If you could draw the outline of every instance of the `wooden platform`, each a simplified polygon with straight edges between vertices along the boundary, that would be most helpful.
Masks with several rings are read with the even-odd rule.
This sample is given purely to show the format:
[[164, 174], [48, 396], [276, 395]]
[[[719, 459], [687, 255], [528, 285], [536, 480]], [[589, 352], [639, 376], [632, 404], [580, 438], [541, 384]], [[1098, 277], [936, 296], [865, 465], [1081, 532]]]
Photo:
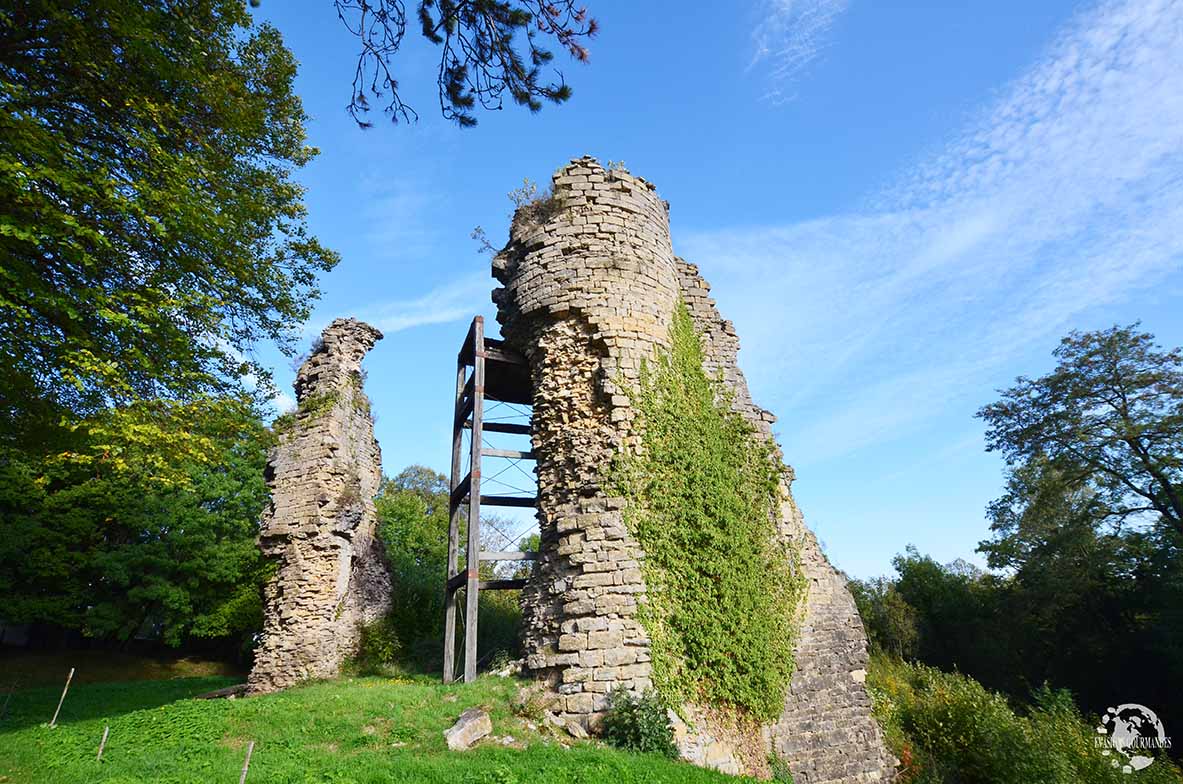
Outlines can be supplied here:
[[[480, 515], [482, 506], [536, 507], [537, 498], [505, 495], [482, 495], [481, 490], [481, 466], [483, 457], [513, 460], [533, 460], [534, 452], [525, 450], [496, 449], [484, 445], [484, 432], [530, 435], [528, 424], [484, 421], [485, 400], [522, 405], [532, 405], [532, 387], [527, 359], [498, 340], [484, 337], [483, 317], [477, 316], [473, 321], [457, 356], [456, 401], [454, 412], [448, 543], [443, 678], [445, 684], [454, 681], [457, 618], [459, 591], [465, 591], [464, 634], [464, 682], [476, 679], [478, 602], [479, 590], [521, 589], [526, 580], [480, 580], [479, 569], [481, 561], [511, 561], [536, 560], [538, 553], [517, 551], [480, 551]], [[460, 519], [467, 514], [466, 564], [464, 569], [458, 569]], [[463, 436], [466, 429], [472, 432], [469, 453], [470, 470], [464, 474]]]

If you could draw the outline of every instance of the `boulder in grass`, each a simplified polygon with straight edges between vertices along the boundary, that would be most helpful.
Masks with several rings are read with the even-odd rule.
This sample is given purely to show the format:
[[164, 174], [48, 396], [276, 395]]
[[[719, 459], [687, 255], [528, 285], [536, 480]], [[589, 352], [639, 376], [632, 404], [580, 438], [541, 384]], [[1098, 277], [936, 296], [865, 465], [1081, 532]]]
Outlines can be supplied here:
[[449, 749], [456, 751], [466, 750], [478, 741], [492, 732], [492, 725], [489, 713], [479, 708], [470, 708], [462, 713], [457, 722], [450, 729], [443, 731]]

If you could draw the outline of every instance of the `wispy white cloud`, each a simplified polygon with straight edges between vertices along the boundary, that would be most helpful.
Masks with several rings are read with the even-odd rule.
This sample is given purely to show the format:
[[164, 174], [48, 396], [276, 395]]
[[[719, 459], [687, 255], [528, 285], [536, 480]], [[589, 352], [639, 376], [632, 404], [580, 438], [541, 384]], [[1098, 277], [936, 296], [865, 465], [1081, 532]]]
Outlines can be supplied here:
[[765, 97], [774, 102], [786, 102], [794, 97], [793, 86], [796, 79], [821, 53], [825, 46], [828, 32], [838, 17], [847, 9], [848, 0], [764, 0], [759, 10], [759, 19], [752, 33], [753, 52], [749, 70], [758, 69], [766, 72], [769, 86]]
[[370, 306], [359, 313], [358, 317], [388, 334], [419, 326], [471, 319], [473, 312], [480, 310], [489, 300], [490, 283], [487, 275], [474, 273], [432, 290], [422, 296], [411, 299], [397, 300]]
[[755, 386], [786, 417], [786, 452], [798, 460], [821, 460], [899, 435], [942, 413], [978, 404], [965, 396], [1009, 381], [1005, 373], [1017, 359], [1045, 353], [1083, 314], [1169, 280], [1183, 267], [1183, 54], [1183, 3], [1170, 0], [1107, 3], [1080, 14], [1037, 62], [935, 157], [902, 175], [895, 186], [873, 196], [869, 209], [785, 226], [700, 233], [678, 245], [717, 282], [715, 294], [745, 337], [744, 363]]

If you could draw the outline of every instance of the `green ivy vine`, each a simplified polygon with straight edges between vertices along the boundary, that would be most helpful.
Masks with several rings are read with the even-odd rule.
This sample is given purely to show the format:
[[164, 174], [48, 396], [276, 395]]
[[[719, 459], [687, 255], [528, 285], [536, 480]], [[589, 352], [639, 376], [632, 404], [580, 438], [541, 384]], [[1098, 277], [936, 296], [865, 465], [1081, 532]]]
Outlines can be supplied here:
[[627, 500], [625, 523], [647, 554], [643, 569], [649, 594], [639, 616], [650, 637], [654, 685], [671, 704], [696, 703], [736, 709], [767, 721], [780, 715], [794, 665], [792, 654], [797, 604], [804, 595], [804, 580], [796, 566], [796, 557], [778, 537], [774, 518], [779, 509], [781, 467], [772, 443], [730, 407], [730, 391], [704, 371], [702, 346], [685, 303], [679, 303], [674, 314], [670, 348], [642, 367], [638, 385], [630, 392], [640, 448], [623, 452], [612, 467], [613, 485]]

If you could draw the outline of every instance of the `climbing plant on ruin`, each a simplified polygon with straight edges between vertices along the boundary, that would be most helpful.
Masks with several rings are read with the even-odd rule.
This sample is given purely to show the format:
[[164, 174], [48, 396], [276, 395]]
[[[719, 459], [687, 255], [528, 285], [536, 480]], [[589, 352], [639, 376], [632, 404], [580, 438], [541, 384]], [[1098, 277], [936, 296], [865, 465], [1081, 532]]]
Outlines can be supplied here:
[[671, 323], [670, 348], [642, 368], [638, 385], [631, 394], [638, 416], [639, 450], [626, 452], [613, 468], [615, 482], [630, 502], [624, 519], [646, 553], [644, 568], [649, 597], [640, 617], [652, 639], [653, 681], [670, 703], [696, 702], [733, 707], [767, 720], [779, 715], [793, 669], [794, 611], [803, 594], [803, 579], [795, 573], [793, 555], [778, 537], [773, 517], [780, 500], [780, 470], [774, 446], [729, 406], [729, 393], [703, 370], [703, 349], [687, 308], [679, 303]]

